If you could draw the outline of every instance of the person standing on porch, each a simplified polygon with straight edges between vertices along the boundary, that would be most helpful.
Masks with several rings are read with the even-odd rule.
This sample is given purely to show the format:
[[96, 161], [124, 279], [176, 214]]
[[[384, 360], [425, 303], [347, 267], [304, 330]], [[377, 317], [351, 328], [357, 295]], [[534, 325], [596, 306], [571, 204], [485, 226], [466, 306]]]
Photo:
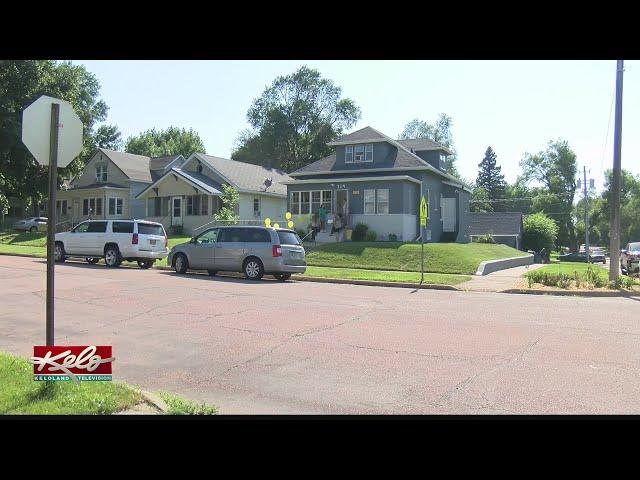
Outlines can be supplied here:
[[340, 242], [343, 228], [343, 218], [341, 213], [337, 213], [339, 214], [334, 217], [333, 228], [335, 231], [336, 242]]
[[320, 223], [320, 227], [321, 231], [325, 231], [326, 219], [326, 211], [324, 207], [324, 204], [321, 204], [318, 210], [318, 215]]

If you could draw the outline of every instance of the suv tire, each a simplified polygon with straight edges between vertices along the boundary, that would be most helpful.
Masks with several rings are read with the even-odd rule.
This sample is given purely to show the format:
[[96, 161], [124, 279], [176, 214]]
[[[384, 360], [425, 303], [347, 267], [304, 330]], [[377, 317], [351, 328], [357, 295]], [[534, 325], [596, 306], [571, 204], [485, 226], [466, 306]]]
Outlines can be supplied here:
[[217, 275], [217, 271], [215, 270], [209, 270], [207, 271], [209, 276], [214, 277]]
[[188, 260], [184, 254], [181, 253], [177, 255], [174, 261], [174, 268], [177, 274], [183, 274], [187, 272], [188, 268]]
[[66, 258], [65, 257], [65, 252], [63, 244], [61, 242], [57, 242], [55, 243], [54, 252], [54, 261], [60, 263], [64, 262]]
[[119, 267], [122, 262], [122, 258], [119, 251], [118, 247], [113, 245], [108, 245], [110, 246], [105, 247], [104, 254], [105, 265], [110, 268], [114, 268]]
[[258, 258], [254, 257], [250, 257], [245, 260], [243, 267], [243, 271], [246, 278], [250, 280], [259, 280], [263, 277], [264, 273], [264, 267], [262, 263]]
[[284, 282], [290, 279], [291, 275], [291, 273], [286, 273], [284, 274], [275, 274], [274, 276], [278, 281], [283, 282]]
[[142, 269], [147, 269], [153, 266], [154, 262], [154, 260], [152, 259], [146, 259], [142, 260], [138, 259], [137, 262], [138, 266]]
[[37, 227], [33, 226], [29, 229], [30, 234], [31, 233], [34, 233], [38, 231]]

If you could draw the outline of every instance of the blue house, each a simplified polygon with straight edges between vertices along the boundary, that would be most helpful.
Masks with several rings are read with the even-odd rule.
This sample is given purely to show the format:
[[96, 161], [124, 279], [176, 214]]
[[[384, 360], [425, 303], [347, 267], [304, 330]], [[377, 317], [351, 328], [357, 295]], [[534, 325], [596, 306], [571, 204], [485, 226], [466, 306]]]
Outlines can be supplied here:
[[330, 222], [334, 215], [342, 213], [348, 227], [352, 228], [360, 222], [368, 225], [369, 229], [375, 231], [379, 240], [387, 240], [394, 234], [399, 241], [414, 241], [420, 237], [419, 210], [421, 196], [428, 200], [429, 214], [425, 241], [438, 242], [469, 242], [469, 199], [471, 191], [462, 181], [446, 172], [443, 167], [445, 158], [452, 153], [447, 148], [428, 139], [395, 140], [369, 126], [327, 143], [334, 149], [331, 155], [290, 173], [293, 180], [286, 181], [289, 206], [296, 228], [305, 229], [311, 222], [311, 216], [324, 204]]

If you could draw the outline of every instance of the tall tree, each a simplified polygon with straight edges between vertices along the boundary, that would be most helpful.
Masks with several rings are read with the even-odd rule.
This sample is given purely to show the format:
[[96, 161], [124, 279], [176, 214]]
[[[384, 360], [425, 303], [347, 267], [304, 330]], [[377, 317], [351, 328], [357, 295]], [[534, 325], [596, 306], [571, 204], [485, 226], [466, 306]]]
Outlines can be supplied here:
[[251, 128], [241, 133], [232, 154], [232, 159], [288, 171], [292, 171], [315, 161], [330, 154], [332, 150], [326, 144], [354, 125], [360, 117], [360, 111], [353, 101], [347, 98], [341, 98], [342, 90], [331, 79], [322, 78], [320, 71], [303, 66], [290, 75], [277, 77], [252, 104], [247, 113], [247, 119]]
[[75, 175], [81, 171], [94, 146], [94, 125], [106, 119], [108, 108], [104, 101], [99, 99], [100, 85], [96, 77], [82, 66], [74, 65], [70, 62], [59, 62], [48, 60], [0, 60], [0, 173], [3, 177], [6, 197], [16, 197], [24, 201], [31, 201], [34, 209], [47, 193], [48, 187], [47, 179], [48, 173], [47, 168], [39, 165], [21, 141], [22, 111], [43, 94], [62, 99], [71, 103], [84, 125], [84, 147], [80, 155], [64, 169], [59, 169], [59, 185], [66, 178]]
[[170, 127], [165, 130], [158, 130], [154, 129], [148, 130], [136, 136], [132, 136], [128, 138], [125, 146], [125, 152], [152, 157], [156, 157], [168, 155], [182, 155], [185, 159], [194, 153], [205, 153], [204, 145], [199, 135], [192, 129], [187, 130], [183, 128]]
[[103, 148], [111, 150], [121, 150], [123, 146], [123, 142], [121, 138], [121, 134], [116, 125], [102, 125], [98, 127], [94, 136], [95, 148]]
[[507, 207], [505, 201], [498, 201], [505, 198], [505, 192], [506, 184], [504, 176], [501, 172], [501, 167], [497, 165], [497, 156], [490, 146], [486, 150], [483, 160], [478, 164], [479, 168], [479, 172], [475, 183], [477, 187], [481, 187], [487, 193], [488, 199], [493, 206], [493, 211], [500, 212], [506, 211]]
[[431, 124], [419, 119], [414, 119], [407, 124], [400, 135], [400, 139], [425, 138], [430, 139], [446, 147], [454, 153], [448, 156], [443, 168], [449, 173], [457, 177], [460, 176], [455, 164], [457, 157], [454, 145], [452, 133], [452, 118], [444, 113], [441, 113], [435, 122]]
[[476, 212], [485, 213], [494, 211], [494, 206], [490, 200], [489, 195], [486, 189], [480, 186], [476, 185], [473, 189], [471, 194], [470, 203], [470, 212]]
[[533, 204], [533, 209], [537, 212], [543, 211], [554, 219], [559, 226], [558, 244], [562, 246], [569, 246], [573, 251], [577, 251], [577, 238], [575, 228], [573, 212], [573, 204], [576, 187], [576, 178], [577, 170], [575, 154], [564, 139], [549, 143], [546, 150], [534, 155], [526, 154], [520, 162], [523, 173], [523, 178], [527, 181], [532, 181], [546, 189], [545, 193], [536, 195]]

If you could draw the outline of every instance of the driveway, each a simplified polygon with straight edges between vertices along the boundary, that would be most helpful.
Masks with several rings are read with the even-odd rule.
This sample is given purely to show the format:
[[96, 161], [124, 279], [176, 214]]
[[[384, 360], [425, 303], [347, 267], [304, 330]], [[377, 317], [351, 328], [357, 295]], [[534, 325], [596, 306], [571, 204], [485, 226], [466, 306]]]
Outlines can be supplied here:
[[[640, 326], [637, 301], [630, 298], [577, 298], [408, 289], [298, 282], [250, 282], [197, 275], [179, 276], [170, 272], [97, 266], [69, 262], [56, 267], [56, 344], [109, 344], [114, 346], [114, 377], [150, 390], [167, 390], [220, 406], [222, 413], [383, 413], [423, 414], [428, 413], [640, 413]], [[45, 262], [39, 259], [0, 256], [0, 349], [26, 356], [32, 355], [32, 345], [45, 342]]]

